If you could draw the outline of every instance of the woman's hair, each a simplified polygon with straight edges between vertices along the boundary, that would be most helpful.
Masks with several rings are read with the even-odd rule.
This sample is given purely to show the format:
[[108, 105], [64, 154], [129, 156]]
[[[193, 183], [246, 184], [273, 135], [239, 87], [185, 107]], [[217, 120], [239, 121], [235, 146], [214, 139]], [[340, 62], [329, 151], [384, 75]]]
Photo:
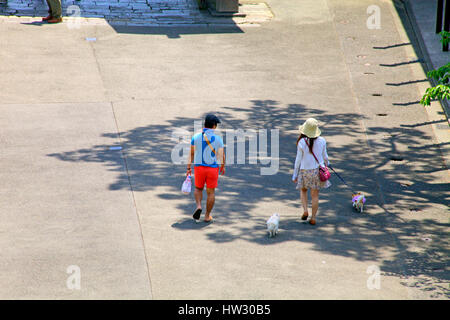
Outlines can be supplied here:
[[306, 138], [308, 139], [309, 149], [310, 152], [313, 153], [312, 149], [313, 151], [314, 141], [315, 141], [317, 137], [315, 138], [309, 138], [305, 135], [304, 134], [300, 134], [299, 138], [298, 138], [296, 143], [298, 147], [298, 144], [302, 138]]

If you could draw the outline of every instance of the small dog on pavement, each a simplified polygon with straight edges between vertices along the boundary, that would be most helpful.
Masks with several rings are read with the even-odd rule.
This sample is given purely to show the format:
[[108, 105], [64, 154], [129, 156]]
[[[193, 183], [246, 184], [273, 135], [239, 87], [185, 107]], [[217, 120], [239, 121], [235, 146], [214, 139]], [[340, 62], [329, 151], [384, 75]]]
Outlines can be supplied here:
[[359, 192], [355, 194], [352, 194], [352, 203], [354, 208], [358, 211], [362, 213], [363, 211], [364, 204], [366, 201], [364, 194], [360, 192]]
[[269, 233], [269, 237], [272, 237], [276, 235], [278, 231], [279, 221], [280, 218], [278, 213], [274, 213], [267, 221], [266, 223], [267, 225], [267, 229]]

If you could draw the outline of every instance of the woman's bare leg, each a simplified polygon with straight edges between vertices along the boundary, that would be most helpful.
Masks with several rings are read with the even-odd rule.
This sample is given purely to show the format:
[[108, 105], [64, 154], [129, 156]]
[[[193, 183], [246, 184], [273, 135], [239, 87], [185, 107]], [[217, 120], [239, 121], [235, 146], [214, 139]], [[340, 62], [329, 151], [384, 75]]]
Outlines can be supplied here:
[[304, 212], [304, 213], [308, 213], [308, 189], [301, 188], [300, 196]]
[[317, 189], [311, 189], [312, 207], [312, 215], [311, 220], [315, 220], [319, 205], [319, 190]]

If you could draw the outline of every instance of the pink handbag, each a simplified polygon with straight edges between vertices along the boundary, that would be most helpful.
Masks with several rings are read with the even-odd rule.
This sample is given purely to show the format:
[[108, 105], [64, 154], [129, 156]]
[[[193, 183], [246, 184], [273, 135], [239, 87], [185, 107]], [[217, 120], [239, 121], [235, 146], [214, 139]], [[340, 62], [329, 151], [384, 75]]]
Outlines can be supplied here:
[[[329, 180], [331, 176], [331, 174], [326, 166], [321, 166], [320, 163], [314, 153], [312, 151], [312, 154], [317, 162], [318, 162], [319, 166], [319, 180], [323, 182]], [[309, 146], [308, 141], [307, 141], [305, 137], [305, 141], [309, 148]]]

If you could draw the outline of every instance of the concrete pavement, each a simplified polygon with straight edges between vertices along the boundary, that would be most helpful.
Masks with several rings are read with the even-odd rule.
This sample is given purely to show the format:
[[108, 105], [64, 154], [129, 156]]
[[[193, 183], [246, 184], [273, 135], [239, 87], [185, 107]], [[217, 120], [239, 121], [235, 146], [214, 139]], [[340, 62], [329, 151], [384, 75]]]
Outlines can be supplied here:
[[[36, 26], [17, 23], [1, 24], [0, 103], [0, 140], [2, 144], [0, 183], [2, 228], [0, 235], [2, 270], [0, 281], [0, 298], [65, 299], [105, 298], [174, 299], [387, 299], [448, 298], [448, 219], [449, 175], [426, 111], [416, 101], [420, 99], [413, 59], [401, 44], [403, 23], [390, 1], [267, 1], [275, 18], [259, 26], [143, 28], [86, 25], [79, 29], [68, 29], [65, 24]], [[212, 225], [192, 222], [193, 197], [180, 194], [185, 167], [171, 163], [172, 132], [177, 126], [192, 131], [194, 123], [210, 111], [217, 112], [225, 128], [280, 129], [280, 170], [275, 176], [260, 176], [260, 165], [233, 165], [220, 181]], [[365, 214], [352, 212], [349, 192], [334, 175], [331, 189], [323, 192], [316, 227], [301, 222], [299, 197], [290, 179], [295, 159], [296, 127], [311, 115], [320, 121], [334, 167], [357, 189], [365, 192], [368, 200]], [[382, 13], [382, 29], [367, 30], [367, 6], [377, 3]], [[81, 290], [69, 290], [66, 285], [68, 265], [79, 265], [81, 272]], [[264, 223], [273, 212], [281, 213], [280, 234], [268, 240]], [[379, 290], [366, 287], [371, 266], [379, 266], [382, 275]], [[108, 149], [119, 144], [123, 150]]]
[[[124, 164], [120, 152], [108, 150], [108, 145], [118, 143], [117, 133], [114, 141], [102, 136], [105, 131], [110, 132], [115, 130], [112, 111], [110, 103], [48, 103], [44, 104], [17, 104], [0, 106], [2, 129], [2, 174], [1, 194], [2, 204], [1, 215], [2, 221], [0, 241], [1, 253], [0, 298], [5, 299], [34, 299], [87, 298], [92, 299], [151, 298], [151, 292], [139, 223], [129, 184], [124, 183], [117, 190], [108, 192], [108, 185], [117, 178], [118, 173], [104, 168], [101, 162], [96, 165], [80, 162], [63, 162], [51, 155], [66, 150], [100, 144], [108, 157]], [[81, 271], [81, 290], [69, 290], [66, 283], [72, 273], [71, 266], [79, 267]]]

